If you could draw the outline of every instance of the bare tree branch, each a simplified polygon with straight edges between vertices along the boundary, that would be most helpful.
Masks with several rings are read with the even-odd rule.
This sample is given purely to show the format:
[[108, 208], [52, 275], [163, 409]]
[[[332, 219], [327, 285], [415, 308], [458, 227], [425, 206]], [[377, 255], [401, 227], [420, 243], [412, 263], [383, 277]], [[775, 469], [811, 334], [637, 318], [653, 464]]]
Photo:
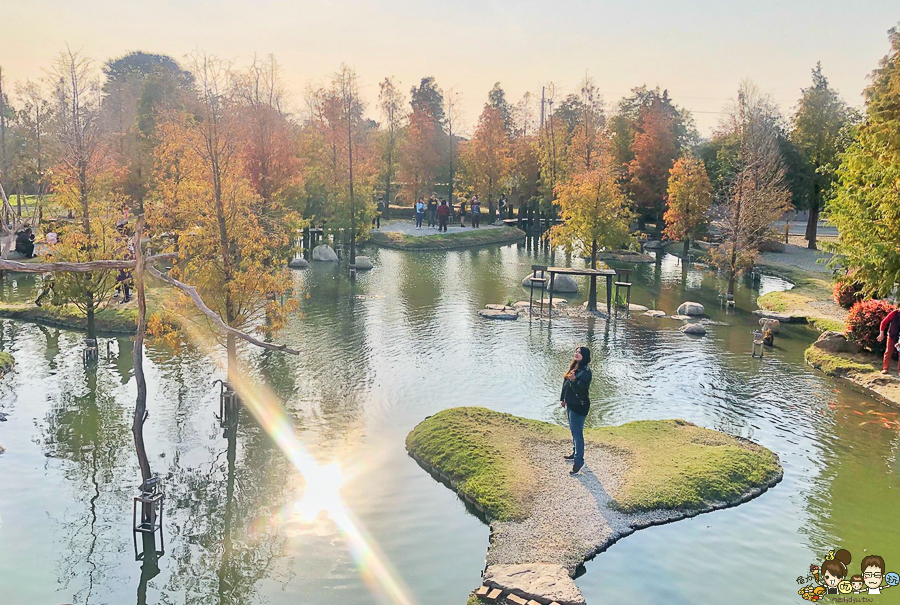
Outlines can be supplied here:
[[192, 300], [197, 308], [210, 318], [221, 330], [262, 348], [283, 352], [294, 355], [299, 355], [300, 352], [289, 348], [285, 345], [278, 345], [261, 341], [246, 333], [233, 328], [227, 325], [218, 314], [217, 314], [206, 305], [198, 293], [195, 287], [183, 283], [169, 276], [162, 273], [148, 264], [144, 265], [148, 272], [155, 277], [185, 292]]
[[[136, 260], [100, 260], [76, 263], [70, 262], [44, 263], [28, 263], [6, 260], [0, 260], [0, 270], [27, 273], [66, 272], [85, 273], [102, 270], [134, 269], [136, 265]], [[146, 258], [145, 262], [176, 258], [177, 252], [154, 255]]]

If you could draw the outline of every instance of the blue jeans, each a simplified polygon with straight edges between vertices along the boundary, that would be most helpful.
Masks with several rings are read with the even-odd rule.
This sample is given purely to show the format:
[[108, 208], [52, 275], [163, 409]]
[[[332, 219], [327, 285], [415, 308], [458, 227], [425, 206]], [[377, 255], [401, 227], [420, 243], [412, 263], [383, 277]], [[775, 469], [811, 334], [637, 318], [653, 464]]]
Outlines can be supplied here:
[[417, 211], [416, 216], [416, 227], [421, 227], [423, 222], [424, 215], [424, 211], [423, 213], [418, 213]]
[[586, 419], [586, 415], [581, 415], [571, 411], [567, 407], [567, 415], [570, 429], [573, 438], [574, 454], [575, 455], [574, 462], [577, 466], [584, 463], [584, 439], [583, 432]]

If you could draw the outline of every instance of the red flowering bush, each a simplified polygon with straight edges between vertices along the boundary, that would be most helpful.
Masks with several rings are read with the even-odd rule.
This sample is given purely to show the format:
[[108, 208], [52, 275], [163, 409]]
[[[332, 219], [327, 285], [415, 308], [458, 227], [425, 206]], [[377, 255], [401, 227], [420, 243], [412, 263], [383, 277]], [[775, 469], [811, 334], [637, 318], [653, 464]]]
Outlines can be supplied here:
[[847, 317], [847, 338], [862, 347], [878, 354], [884, 354], [887, 338], [882, 342], [876, 341], [880, 331], [880, 323], [888, 313], [896, 308], [885, 300], [873, 300], [858, 301], [853, 305]]
[[852, 282], [839, 281], [834, 284], [833, 291], [833, 297], [836, 303], [843, 308], [849, 309], [862, 298], [862, 288], [860, 284]]

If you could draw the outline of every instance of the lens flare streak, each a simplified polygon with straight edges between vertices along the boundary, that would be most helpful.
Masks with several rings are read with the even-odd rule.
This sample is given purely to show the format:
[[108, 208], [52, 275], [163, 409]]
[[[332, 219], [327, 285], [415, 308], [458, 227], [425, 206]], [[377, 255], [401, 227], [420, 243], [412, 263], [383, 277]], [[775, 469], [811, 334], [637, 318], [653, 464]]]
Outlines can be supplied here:
[[345, 541], [364, 582], [381, 601], [398, 605], [414, 605], [414, 601], [405, 585], [372, 538], [339, 497], [336, 490], [340, 484], [340, 475], [331, 480], [323, 479], [330, 473], [339, 473], [338, 469], [320, 466], [301, 444], [283, 408], [277, 401], [276, 397], [255, 384], [246, 375], [240, 375], [233, 386], [240, 396], [241, 400], [306, 481], [308, 494], [303, 495], [313, 500], [305, 511], [303, 499], [298, 506], [301, 512], [316, 514], [320, 510], [312, 510], [324, 506], [329, 517], [336, 525]]

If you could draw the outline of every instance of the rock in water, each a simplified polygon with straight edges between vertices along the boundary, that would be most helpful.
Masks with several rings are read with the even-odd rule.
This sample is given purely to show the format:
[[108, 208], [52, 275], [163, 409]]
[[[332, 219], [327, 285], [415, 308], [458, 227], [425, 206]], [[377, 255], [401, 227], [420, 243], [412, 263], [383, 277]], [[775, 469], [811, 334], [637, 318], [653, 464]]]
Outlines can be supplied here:
[[325, 243], [314, 248], [312, 252], [312, 260], [316, 261], [331, 262], [337, 262], [338, 258], [334, 250]]
[[648, 307], [642, 305], [631, 303], [629, 305], [629, 311], [634, 312], [646, 312], [649, 310]]
[[[500, 309], [492, 308], [488, 308], [478, 311], [479, 316], [489, 319], [504, 320], [514, 320], [518, 319], [518, 311], [511, 307], [505, 307]], [[489, 305], [489, 307], [493, 306], [497, 305]]]
[[841, 333], [832, 331], [826, 331], [820, 335], [819, 339], [812, 345], [829, 353], [849, 353], [853, 354], [861, 352], [861, 348], [853, 342], [848, 341], [845, 335]]
[[801, 323], [805, 322], [805, 319], [796, 317], [790, 313], [771, 311], [761, 309], [753, 310], [753, 314], [761, 317], [778, 320], [782, 323]]
[[655, 240], [651, 240], [643, 243], [643, 249], [648, 250], [657, 250], [663, 248], [663, 242]]
[[308, 261], [302, 258], [295, 258], [288, 263], [288, 267], [292, 269], [306, 269], [309, 265]]
[[514, 591], [526, 599], [541, 599], [541, 602], [553, 601], [562, 605], [585, 605], [584, 597], [567, 571], [560, 565], [545, 563], [526, 563], [524, 564], [497, 564], [488, 566], [484, 573], [483, 580], [485, 585]]
[[658, 310], [649, 310], [644, 313], [645, 316], [656, 317], [665, 317], [666, 313], [664, 311]]
[[705, 310], [702, 304], [695, 302], [684, 302], [677, 308], [677, 314], [691, 316], [700, 316], [704, 314]]
[[698, 336], [703, 336], [707, 334], [707, 330], [703, 325], [695, 323], [690, 323], [692, 324], [687, 324], [681, 328], [681, 331], [686, 334]]
[[374, 268], [374, 264], [372, 262], [368, 257], [364, 256], [356, 256], [355, 268], [358, 270], [370, 270]]
[[[578, 284], [572, 276], [564, 274], [559, 274], [554, 277], [553, 289], [554, 287], [554, 293], [578, 293]], [[531, 280], [534, 274], [530, 274], [523, 279], [522, 286], [526, 288], [531, 288]], [[539, 282], [534, 283], [535, 288], [549, 288], [549, 273], [545, 273], [547, 280], [546, 284]]]
[[776, 319], [765, 318], [761, 318], [759, 321], [760, 328], [764, 331], [770, 328], [774, 334], [778, 334], [780, 331], [780, 321]]

